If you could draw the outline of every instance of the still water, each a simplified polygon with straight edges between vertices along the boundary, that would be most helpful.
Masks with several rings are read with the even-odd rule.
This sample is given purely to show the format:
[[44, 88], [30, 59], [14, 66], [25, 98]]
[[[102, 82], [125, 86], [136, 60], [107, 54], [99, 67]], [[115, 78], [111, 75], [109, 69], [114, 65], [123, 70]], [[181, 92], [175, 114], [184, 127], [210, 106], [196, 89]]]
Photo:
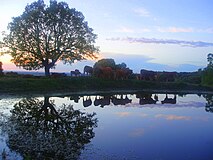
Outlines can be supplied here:
[[209, 94], [200, 95], [194, 94], [161, 94], [137, 92], [125, 94], [120, 93], [114, 94], [107, 93], [103, 94], [87, 94], [59, 96], [12, 97], [0, 96], [0, 112], [1, 116], [0, 121], [0, 159], [13, 160], [18, 159], [55, 159], [106, 160], [213, 160], [213, 95]]

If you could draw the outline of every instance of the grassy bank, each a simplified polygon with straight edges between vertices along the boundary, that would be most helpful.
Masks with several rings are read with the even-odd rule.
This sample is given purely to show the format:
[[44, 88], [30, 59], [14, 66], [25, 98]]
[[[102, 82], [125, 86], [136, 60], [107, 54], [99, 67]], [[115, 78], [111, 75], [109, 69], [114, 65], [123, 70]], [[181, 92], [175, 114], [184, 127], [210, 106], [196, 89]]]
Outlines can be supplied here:
[[205, 87], [200, 85], [194, 85], [186, 83], [179, 83], [175, 82], [165, 83], [147, 81], [133, 80], [122, 80], [117, 81], [113, 80], [106, 80], [100, 79], [93, 77], [67, 77], [61, 78], [33, 77], [29, 78], [17, 77], [0, 77], [0, 93], [32, 93], [36, 92], [37, 93], [60, 92], [64, 92], [87, 91], [98, 91], [121, 90], [159, 90], [188, 91], [186, 90], [194, 91], [213, 91], [213, 89], [209, 87]]

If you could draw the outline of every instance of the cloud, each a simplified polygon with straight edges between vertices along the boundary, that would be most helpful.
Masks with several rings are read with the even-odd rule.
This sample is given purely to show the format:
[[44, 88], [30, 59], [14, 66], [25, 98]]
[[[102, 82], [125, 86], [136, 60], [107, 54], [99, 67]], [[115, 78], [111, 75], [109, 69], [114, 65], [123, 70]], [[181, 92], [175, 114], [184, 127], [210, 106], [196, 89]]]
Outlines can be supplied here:
[[189, 27], [185, 28], [181, 27], [165, 27], [167, 28], [163, 27], [159, 27], [158, 26], [157, 31], [164, 33], [213, 33], [213, 28], [199, 29]]
[[200, 68], [202, 68], [205, 66], [197, 66], [189, 64], [182, 64], [175, 66], [171, 66], [164, 64], [157, 63], [151, 62], [150, 61], [154, 59], [147, 56], [135, 54], [130, 53], [132, 54], [113, 53], [105, 52], [100, 55], [104, 58], [112, 58], [115, 60], [116, 64], [122, 63], [122, 62], [126, 63], [129, 68], [133, 69], [133, 72], [136, 73], [140, 73], [141, 68], [142, 69], [145, 69], [159, 71], [174, 71], [183, 72], [187, 71], [191, 72], [192, 71], [196, 71]]
[[108, 53], [101, 53], [107, 56], [102, 56], [108, 58], [113, 58], [115, 60], [116, 64], [122, 63], [122, 62], [126, 63], [129, 68], [133, 69], [134, 74], [135, 73], [139, 73], [142, 68], [145, 69], [157, 70], [156, 69], [163, 71], [164, 70], [170, 70], [171, 68], [171, 67], [161, 64], [153, 63], [149, 62], [154, 59], [143, 55], [134, 55], [130, 54]]
[[156, 29], [160, 32], [164, 32], [177, 33], [183, 33], [181, 32], [185, 33], [189, 33], [194, 32], [194, 29], [192, 28], [182, 28], [174, 27], [170, 27], [168, 28], [160, 28]]
[[206, 66], [200, 66], [202, 65], [197, 66], [199, 65], [187, 64], [182, 64], [175, 66], [172, 68], [178, 72], [181, 72], [186, 71], [187, 72], [196, 71], [201, 68], [204, 68]]
[[185, 27], [187, 28], [181, 27], [156, 27], [151, 29], [149, 28], [142, 28], [134, 29], [127, 27], [123, 26], [118, 29], [114, 31], [116, 32], [123, 33], [142, 33], [153, 32], [170, 33], [201, 33], [212, 34], [213, 32], [213, 28], [199, 29], [194, 28], [190, 27]]
[[116, 32], [127, 33], [134, 33], [134, 30], [130, 28], [126, 27], [122, 27], [117, 30], [116, 31]]
[[128, 27], [123, 26], [118, 29], [114, 31], [116, 32], [121, 33], [141, 33], [150, 32], [152, 31], [148, 28], [133, 29]]
[[159, 114], [154, 117], [156, 118], [162, 118], [168, 120], [189, 120], [192, 118], [188, 116], [184, 116], [170, 115]]
[[206, 29], [201, 29], [198, 31], [206, 33], [211, 33], [212, 35], [213, 31], [213, 28], [208, 28]]
[[138, 15], [142, 17], [150, 17], [151, 16], [149, 11], [148, 11], [144, 8], [137, 8], [139, 9], [134, 9], [134, 12]]
[[139, 29], [138, 32], [138, 33], [151, 32], [151, 29], [145, 28], [141, 28], [143, 29]]
[[213, 46], [213, 43], [200, 41], [186, 41], [182, 40], [168, 39], [164, 39], [148, 38], [143, 38], [145, 37], [137, 38], [129, 37], [125, 38], [121, 38], [117, 37], [118, 38], [108, 38], [105, 40], [116, 41], [125, 41], [130, 43], [134, 43], [149, 44], [174, 44], [179, 45], [183, 47], [194, 47], [192, 48], [201, 47], [208, 47]]

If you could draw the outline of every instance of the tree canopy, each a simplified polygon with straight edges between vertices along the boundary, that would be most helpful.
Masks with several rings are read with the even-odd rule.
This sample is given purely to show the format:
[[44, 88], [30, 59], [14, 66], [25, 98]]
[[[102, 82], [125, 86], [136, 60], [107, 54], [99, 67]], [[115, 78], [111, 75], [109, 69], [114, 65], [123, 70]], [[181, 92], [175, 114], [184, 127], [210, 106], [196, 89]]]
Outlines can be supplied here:
[[11, 23], [9, 23], [8, 29], [10, 30], [9, 34], [5, 34], [3, 41], [4, 47], [8, 47], [9, 51], [12, 56], [12, 61], [15, 65], [23, 68], [29, 70], [37, 70], [45, 67], [45, 76], [50, 74], [49, 70], [55, 67], [57, 61], [61, 60], [65, 63], [72, 63], [77, 60], [81, 60], [91, 58], [96, 58], [96, 53], [98, 52], [98, 48], [94, 45], [97, 35], [93, 33], [93, 29], [89, 27], [82, 13], [73, 8], [69, 8], [68, 4], [64, 2], [58, 2], [55, 0], [50, 0], [49, 6], [45, 5], [43, 0], [38, 0], [26, 6], [25, 10], [22, 15], [13, 18]]
[[96, 62], [93, 67], [94, 69], [104, 67], [112, 67], [110, 68], [115, 69], [116, 65], [115, 61], [113, 61], [115, 60], [110, 58], [108, 59], [102, 59]]
[[118, 69], [123, 69], [127, 68], [127, 66], [123, 61], [121, 64], [117, 64], [116, 67]]

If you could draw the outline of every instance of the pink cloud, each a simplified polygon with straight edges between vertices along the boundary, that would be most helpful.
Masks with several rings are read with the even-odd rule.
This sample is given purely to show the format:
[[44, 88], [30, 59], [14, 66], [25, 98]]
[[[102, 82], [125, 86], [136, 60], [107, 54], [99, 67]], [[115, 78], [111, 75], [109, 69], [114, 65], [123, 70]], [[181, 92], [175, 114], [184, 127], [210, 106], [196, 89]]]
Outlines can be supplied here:
[[147, 44], [165, 44], [163, 45], [168, 44], [179, 45], [183, 47], [194, 47], [192, 48], [199, 47], [209, 47], [213, 46], [213, 43], [209, 42], [197, 41], [187, 41], [183, 40], [169, 39], [164, 39], [148, 38], [143, 37], [139, 38], [129, 37], [123, 38], [117, 37], [115, 38], [108, 38], [105, 40], [116, 41], [124, 41], [130, 43]]

